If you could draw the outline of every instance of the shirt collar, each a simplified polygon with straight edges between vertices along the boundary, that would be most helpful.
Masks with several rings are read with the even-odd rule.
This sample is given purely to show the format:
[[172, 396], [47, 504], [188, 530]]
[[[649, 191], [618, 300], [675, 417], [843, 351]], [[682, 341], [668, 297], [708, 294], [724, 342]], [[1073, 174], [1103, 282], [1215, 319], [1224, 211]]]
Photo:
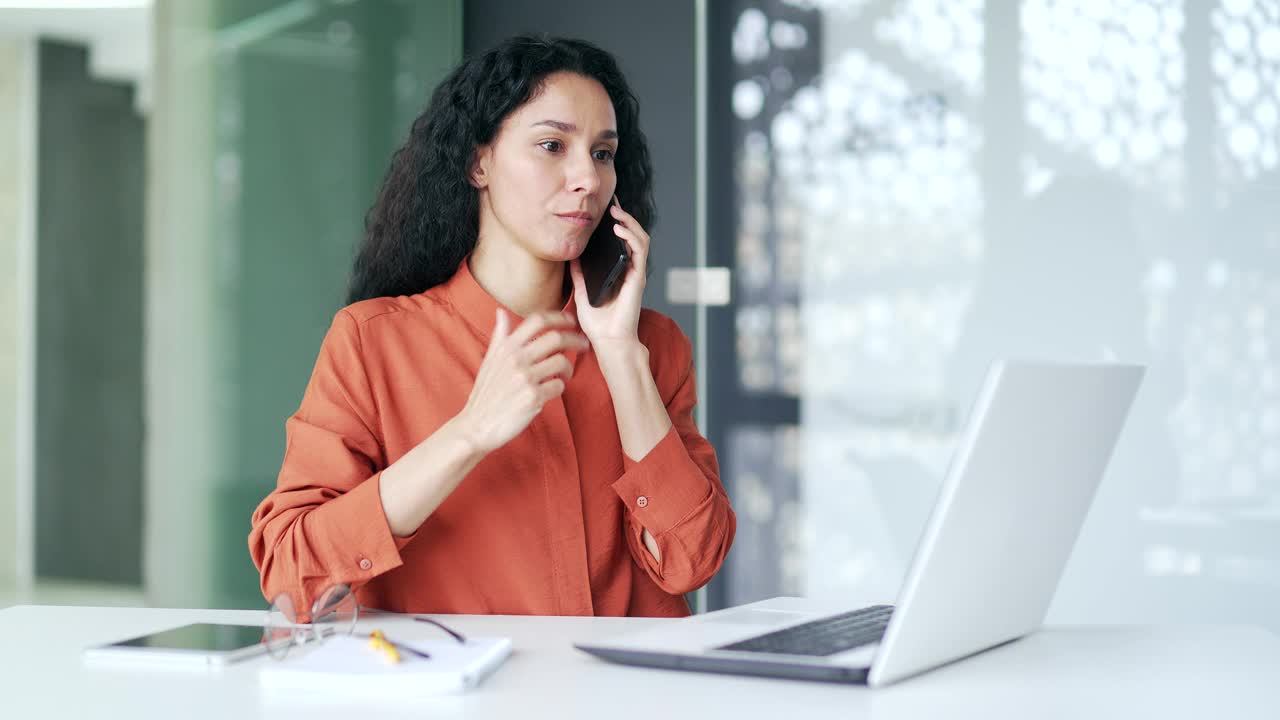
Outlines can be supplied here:
[[[511, 329], [517, 327], [524, 318], [500, 303], [487, 292], [476, 280], [469, 267], [470, 255], [462, 262], [452, 278], [445, 283], [444, 288], [449, 301], [472, 327], [479, 333], [486, 343], [491, 337], [496, 317], [496, 310], [500, 307], [512, 317]], [[573, 289], [571, 285], [568, 300], [562, 311], [576, 318], [576, 306]], [[568, 279], [568, 268], [565, 275]]]

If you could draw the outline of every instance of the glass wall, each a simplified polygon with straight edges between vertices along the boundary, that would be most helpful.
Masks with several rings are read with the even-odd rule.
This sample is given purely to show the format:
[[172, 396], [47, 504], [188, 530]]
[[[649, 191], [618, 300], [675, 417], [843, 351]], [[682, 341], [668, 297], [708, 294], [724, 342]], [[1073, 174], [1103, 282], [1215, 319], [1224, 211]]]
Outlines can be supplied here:
[[1007, 356], [1144, 362], [1150, 369], [1063, 579], [1050, 622], [1193, 621], [1222, 617], [1280, 627], [1280, 388], [1274, 356], [1280, 297], [1280, 150], [1280, 1], [983, 2], [979, 0], [734, 0], [713, 13], [710, 44], [712, 111], [728, 131], [710, 182], [727, 188], [712, 206], [712, 238], [737, 266], [731, 342], [716, 366], [735, 370], [712, 414], [753, 419], [718, 431], [741, 528], [720, 599], [729, 605], [779, 594], [895, 596], [984, 371], [991, 359]]
[[148, 269], [148, 471], [146, 576], [149, 599], [154, 604], [257, 607], [263, 603], [246, 545], [251, 511], [274, 486], [284, 449], [284, 421], [298, 406], [321, 340], [335, 312], [344, 304], [346, 277], [365, 215], [392, 155], [443, 73], [461, 57], [461, 1], [421, 3], [374, 0], [251, 0], [190, 2], [174, 0], [156, 4], [157, 70], [150, 165]]

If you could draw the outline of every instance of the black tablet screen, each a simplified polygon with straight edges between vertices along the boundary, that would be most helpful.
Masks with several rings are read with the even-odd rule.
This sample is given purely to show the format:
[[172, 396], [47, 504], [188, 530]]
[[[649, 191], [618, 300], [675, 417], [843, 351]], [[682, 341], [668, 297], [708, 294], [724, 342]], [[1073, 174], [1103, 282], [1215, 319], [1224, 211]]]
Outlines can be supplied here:
[[188, 625], [116, 643], [113, 647], [136, 647], [170, 649], [216, 652], [236, 650], [261, 643], [263, 634], [262, 628], [253, 626], [201, 623]]

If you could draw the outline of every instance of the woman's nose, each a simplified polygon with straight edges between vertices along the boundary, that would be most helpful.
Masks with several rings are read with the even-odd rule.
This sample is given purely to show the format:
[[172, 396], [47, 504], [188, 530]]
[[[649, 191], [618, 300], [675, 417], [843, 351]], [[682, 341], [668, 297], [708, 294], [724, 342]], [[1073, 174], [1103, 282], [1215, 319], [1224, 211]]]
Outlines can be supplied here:
[[568, 170], [568, 179], [571, 192], [584, 191], [588, 193], [593, 193], [599, 188], [601, 180], [599, 171], [593, 158], [588, 155], [584, 157], [575, 158]]

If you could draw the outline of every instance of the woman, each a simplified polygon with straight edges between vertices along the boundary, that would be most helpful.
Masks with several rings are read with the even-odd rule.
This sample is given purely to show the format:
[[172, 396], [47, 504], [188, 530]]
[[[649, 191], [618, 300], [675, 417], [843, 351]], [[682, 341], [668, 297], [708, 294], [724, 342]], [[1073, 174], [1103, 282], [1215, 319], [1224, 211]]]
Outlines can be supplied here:
[[[635, 99], [610, 54], [581, 41], [519, 37], [462, 64], [440, 85], [394, 161], [367, 222], [367, 234], [355, 262], [349, 305], [334, 317], [298, 412], [287, 421], [287, 448], [277, 487], [255, 510], [249, 544], [267, 598], [285, 593], [304, 608], [329, 586], [349, 584], [363, 605], [408, 612], [682, 616], [690, 613], [682, 595], [706, 583], [720, 567], [734, 537], [735, 518], [719, 480], [715, 453], [692, 421], [695, 393], [690, 343], [671, 319], [641, 307], [650, 238], [644, 227], [652, 220], [651, 172]], [[629, 246], [632, 262], [615, 297], [598, 308], [588, 304], [578, 257], [601, 221]]]

